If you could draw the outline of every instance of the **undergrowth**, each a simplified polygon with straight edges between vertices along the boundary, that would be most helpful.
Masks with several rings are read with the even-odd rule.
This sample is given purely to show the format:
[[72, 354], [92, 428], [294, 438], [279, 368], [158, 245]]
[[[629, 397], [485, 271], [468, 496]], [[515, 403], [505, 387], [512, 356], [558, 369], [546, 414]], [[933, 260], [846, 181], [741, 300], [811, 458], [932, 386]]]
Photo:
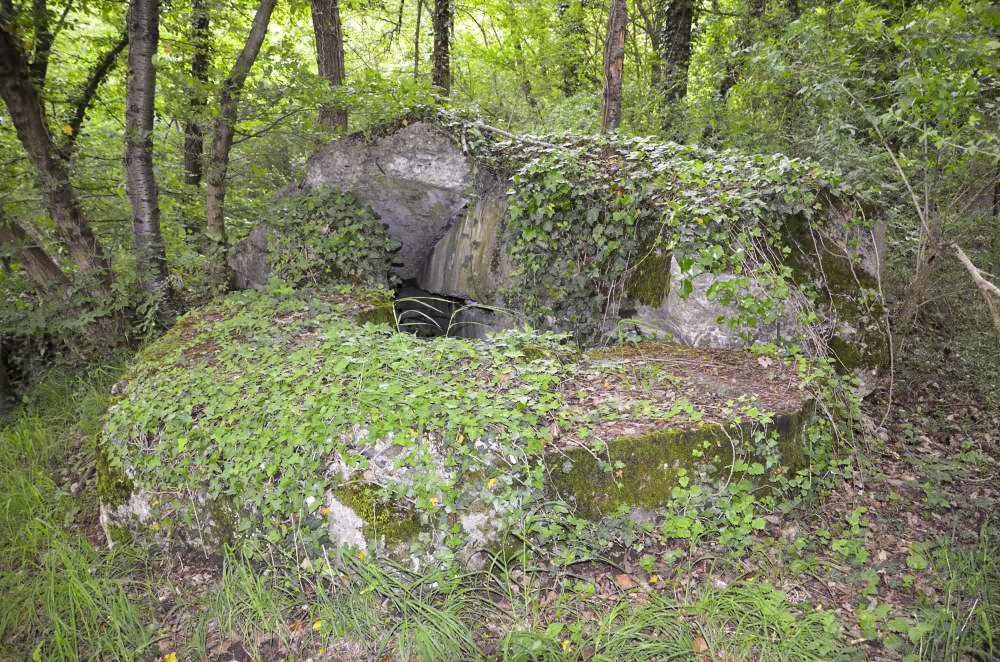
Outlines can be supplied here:
[[92, 525], [96, 509], [95, 494], [73, 497], [57, 481], [58, 471], [81, 454], [90, 456], [89, 441], [96, 432], [107, 401], [107, 393], [117, 373], [115, 368], [97, 368], [83, 377], [53, 374], [34, 387], [24, 408], [10, 416], [0, 429], [0, 603], [0, 657], [7, 659], [134, 659], [143, 657], [154, 639], [149, 624], [148, 600], [142, 578], [142, 557], [138, 552], [124, 547], [110, 554], [96, 547], [77, 525], [89, 520]]
[[[827, 660], [864, 658], [846, 621], [851, 618], [822, 592], [802, 594], [811, 579], [834, 580], [841, 565], [850, 566], [881, 600], [866, 548], [877, 550], [863, 534], [875, 515], [861, 510], [844, 515], [844, 526], [825, 532], [814, 524], [774, 539], [759, 531], [747, 555], [733, 556], [703, 540], [691, 541], [691, 550], [647, 549], [637, 563], [607, 547], [577, 546], [574, 558], [555, 562], [530, 545], [514, 546], [475, 572], [431, 565], [418, 572], [383, 559], [347, 554], [319, 572], [303, 576], [273, 560], [226, 555], [217, 571], [190, 571], [191, 561], [165, 563], [125, 545], [107, 552], [95, 525], [96, 499], [91, 478], [78, 495], [67, 482], [93, 465], [93, 440], [119, 370], [105, 367], [83, 376], [52, 375], [35, 387], [22, 408], [0, 424], [0, 603], [17, 607], [0, 609], [0, 659], [150, 659], [174, 654], [178, 659], [209, 660], [225, 653], [244, 659], [304, 658], [350, 660], [391, 659], [615, 660], [702, 659]], [[991, 659], [997, 652], [996, 632], [1000, 618], [1000, 568], [994, 556], [998, 540], [992, 522], [987, 522], [974, 545], [946, 539], [911, 545], [907, 571], [938, 587], [943, 597], [899, 609], [877, 600], [860, 612], [861, 637], [882, 642], [888, 659]], [[748, 572], [755, 554], [765, 559], [760, 571]], [[795, 513], [797, 528], [810, 514]]]

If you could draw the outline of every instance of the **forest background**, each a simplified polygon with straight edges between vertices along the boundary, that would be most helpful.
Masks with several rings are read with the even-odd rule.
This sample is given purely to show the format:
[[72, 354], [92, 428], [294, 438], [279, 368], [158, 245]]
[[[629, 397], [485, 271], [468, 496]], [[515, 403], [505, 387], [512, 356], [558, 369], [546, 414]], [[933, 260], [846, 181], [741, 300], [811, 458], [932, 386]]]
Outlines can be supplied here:
[[[998, 111], [1000, 10], [990, 2], [747, 0], [586, 0], [337, 2], [154, 1], [2, 0], [0, 9], [0, 170], [0, 411], [33, 401], [32, 389], [54, 367], [66, 371], [113, 361], [166, 328], [182, 312], [221, 294], [228, 285], [225, 250], [265, 216], [274, 194], [301, 178], [307, 159], [320, 146], [344, 132], [373, 131], [421, 106], [443, 105], [506, 131], [533, 134], [620, 132], [709, 147], [808, 158], [839, 172], [852, 185], [871, 194], [886, 225], [886, 270], [881, 283], [893, 334], [881, 385], [868, 404], [888, 411], [909, 404], [939, 422], [958, 412], [980, 422], [1000, 405], [1000, 289], [1000, 115]], [[916, 438], [935, 436], [899, 409], [901, 423], [917, 425]]]

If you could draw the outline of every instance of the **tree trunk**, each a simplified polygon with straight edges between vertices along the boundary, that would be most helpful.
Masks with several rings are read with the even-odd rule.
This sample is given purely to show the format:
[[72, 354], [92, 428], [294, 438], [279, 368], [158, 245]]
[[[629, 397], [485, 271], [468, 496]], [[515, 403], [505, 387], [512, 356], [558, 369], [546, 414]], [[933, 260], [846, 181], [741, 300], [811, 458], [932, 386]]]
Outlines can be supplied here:
[[46, 0], [32, 0], [32, 12], [34, 52], [30, 66], [31, 77], [38, 90], [44, 89], [52, 45], [55, 36], [50, 29], [47, 3]]
[[266, 35], [270, 18], [277, 0], [262, 0], [256, 11], [252, 26], [244, 46], [222, 87], [220, 95], [220, 113], [215, 126], [207, 176], [206, 205], [206, 233], [213, 246], [216, 267], [228, 274], [225, 252], [227, 237], [224, 216], [224, 206], [226, 191], [226, 177], [237, 117], [239, 96]]
[[414, 36], [414, 60], [413, 75], [415, 81], [419, 79], [419, 70], [420, 36], [422, 12], [424, 0], [417, 0], [417, 5], [416, 24]]
[[59, 293], [67, 288], [69, 284], [69, 280], [61, 269], [41, 247], [37, 245], [17, 223], [10, 219], [0, 216], [0, 245], [6, 244], [16, 248], [22, 265], [28, 276], [40, 292], [47, 294]]
[[48, 128], [37, 89], [32, 82], [25, 56], [8, 23], [0, 23], [0, 93], [7, 107], [19, 140], [24, 148], [38, 176], [38, 186], [61, 238], [83, 274], [89, 280], [88, 287], [94, 296], [105, 296], [109, 291], [112, 278], [110, 267], [99, 242], [83, 217], [76, 192], [72, 187], [66, 165], [59, 154]]
[[584, 55], [588, 45], [587, 27], [583, 19], [583, 12], [580, 0], [564, 0], [558, 4], [559, 24], [558, 30], [560, 51], [558, 58], [561, 82], [560, 87], [565, 97], [569, 97], [575, 94], [579, 89], [584, 63]]
[[756, 23], [765, 13], [765, 0], [748, 0], [747, 14], [742, 26], [738, 30], [737, 36], [734, 45], [732, 57], [727, 65], [726, 73], [720, 85], [718, 95], [720, 100], [725, 100], [732, 88], [738, 82], [741, 72], [740, 59], [742, 59], [743, 53], [752, 43], [751, 35]]
[[13, 409], [15, 402], [15, 395], [12, 383], [9, 376], [4, 358], [5, 353], [4, 340], [3, 335], [0, 333], [0, 418], [9, 413]]
[[120, 37], [118, 42], [99, 58], [88, 77], [73, 100], [74, 106], [73, 114], [67, 119], [63, 149], [68, 152], [76, 141], [85, 118], [86, 113], [95, 97], [100, 86], [104, 81], [117, 62], [119, 56], [128, 44], [128, 34], [127, 29]]
[[210, 27], [208, 9], [205, 0], [193, 0], [192, 11], [192, 36], [195, 50], [192, 58], [191, 71], [193, 82], [193, 91], [189, 104], [191, 116], [185, 124], [185, 134], [183, 164], [185, 184], [192, 186], [200, 186], [203, 173], [203, 163], [204, 141], [201, 126], [198, 120], [206, 103], [206, 91], [208, 84], [208, 74], [210, 50]]
[[433, 58], [433, 69], [432, 82], [440, 91], [446, 97], [450, 95], [451, 85], [450, 56], [450, 34], [452, 22], [452, 0], [434, 0], [433, 27], [434, 35]]
[[607, 34], [604, 52], [604, 83], [602, 129], [604, 133], [615, 131], [620, 126], [623, 85], [624, 55], [627, 14], [626, 0], [612, 0], [609, 15]]
[[658, 54], [661, 60], [660, 73], [660, 88], [667, 102], [676, 102], [686, 97], [688, 72], [691, 54], [691, 44], [694, 9], [692, 0], [676, 0], [666, 4], [663, 10], [661, 50]]
[[157, 185], [153, 168], [153, 143], [155, 88], [156, 73], [152, 62], [158, 47], [159, 0], [132, 0], [127, 18], [129, 36], [128, 75], [126, 90], [124, 167], [126, 179], [126, 189], [131, 209], [138, 277], [140, 285], [152, 298], [162, 313], [161, 321], [168, 323], [172, 322], [173, 310], [167, 278], [168, 274], [164, 245], [161, 233]]
[[[343, 34], [338, 0], [311, 0], [313, 26], [315, 34], [317, 63], [319, 75], [329, 81], [332, 88], [336, 88], [342, 85], [345, 79], [345, 64]], [[348, 122], [347, 110], [331, 104], [325, 104], [321, 107], [319, 115], [321, 123], [332, 129], [346, 130]]]

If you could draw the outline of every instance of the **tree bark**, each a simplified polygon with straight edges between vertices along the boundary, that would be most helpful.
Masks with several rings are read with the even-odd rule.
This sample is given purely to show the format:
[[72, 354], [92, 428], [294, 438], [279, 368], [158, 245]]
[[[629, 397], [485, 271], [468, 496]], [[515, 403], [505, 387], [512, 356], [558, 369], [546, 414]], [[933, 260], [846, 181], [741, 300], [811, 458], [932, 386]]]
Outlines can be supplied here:
[[153, 168], [153, 140], [156, 73], [152, 62], [158, 47], [159, 0], [132, 0], [127, 17], [129, 38], [128, 75], [126, 90], [124, 167], [126, 178], [126, 189], [131, 209], [138, 277], [140, 285], [152, 298], [162, 313], [160, 321], [172, 322], [173, 310], [167, 278], [168, 274], [165, 250], [160, 227], [160, 210], [158, 204], [158, 189]]
[[558, 4], [559, 24], [559, 45], [562, 51], [558, 56], [561, 82], [560, 87], [565, 97], [572, 97], [579, 89], [584, 61], [583, 55], [587, 48], [588, 42], [587, 27], [583, 19], [583, 11], [581, 5], [581, 0], [564, 0]]
[[664, 10], [662, 25], [661, 51], [659, 55], [661, 62], [660, 88], [667, 102], [677, 102], [686, 96], [688, 75], [691, 53], [691, 45], [694, 8], [692, 0], [676, 0], [668, 3]]
[[227, 237], [224, 216], [224, 205], [226, 193], [226, 177], [237, 117], [239, 96], [265, 37], [276, 0], [262, 0], [256, 11], [251, 29], [244, 46], [222, 87], [220, 95], [220, 113], [215, 125], [207, 174], [206, 207], [206, 234], [216, 252], [217, 267], [228, 274], [224, 251], [227, 241]]
[[3, 334], [0, 334], [0, 417], [4, 416], [10, 412], [13, 408], [15, 403], [15, 394], [13, 386], [7, 371], [6, 363], [4, 359], [5, 351]]
[[[328, 81], [333, 89], [342, 85], [345, 79], [345, 64], [343, 34], [338, 0], [311, 0], [313, 26], [315, 34], [317, 63], [319, 75]], [[320, 122], [332, 129], [346, 130], [348, 122], [347, 111], [332, 104], [323, 104], [319, 111]]]
[[84, 277], [88, 279], [88, 289], [96, 296], [105, 296], [109, 291], [112, 278], [110, 267], [100, 244], [83, 216], [77, 195], [71, 184], [66, 166], [59, 153], [48, 128], [38, 90], [32, 82], [25, 56], [9, 24], [3, 22], [0, 26], [0, 93], [7, 107], [19, 140], [27, 153], [38, 177], [38, 184], [49, 212], [62, 239]]
[[55, 294], [65, 290], [69, 284], [69, 280], [61, 269], [40, 246], [35, 243], [20, 226], [11, 219], [0, 216], [0, 245], [6, 244], [15, 247], [23, 267], [28, 276], [40, 292], [47, 294]]
[[413, 75], [415, 81], [419, 79], [419, 70], [420, 36], [422, 12], [424, 0], [417, 0], [417, 5], [416, 24], [414, 36], [414, 60]]
[[615, 130], [620, 126], [623, 87], [624, 55], [627, 18], [627, 6], [625, 0], [612, 0], [609, 15], [607, 34], [604, 52], [604, 78], [602, 132], [607, 133]]
[[46, 0], [32, 0], [32, 13], [34, 50], [30, 68], [32, 81], [40, 91], [44, 88], [54, 35], [50, 29], [47, 4]]
[[191, 116], [185, 124], [184, 131], [185, 135], [183, 161], [184, 180], [187, 185], [199, 187], [203, 174], [203, 163], [204, 141], [201, 126], [198, 120], [202, 110], [206, 104], [206, 91], [208, 84], [208, 74], [210, 50], [210, 27], [208, 9], [205, 0], [193, 0], [192, 11], [192, 36], [195, 51], [192, 58], [191, 69], [193, 89], [189, 104]]
[[433, 27], [434, 36], [433, 55], [433, 67], [432, 82], [440, 91], [442, 95], [446, 97], [450, 95], [451, 87], [450, 53], [450, 43], [452, 19], [452, 0], [434, 0]]

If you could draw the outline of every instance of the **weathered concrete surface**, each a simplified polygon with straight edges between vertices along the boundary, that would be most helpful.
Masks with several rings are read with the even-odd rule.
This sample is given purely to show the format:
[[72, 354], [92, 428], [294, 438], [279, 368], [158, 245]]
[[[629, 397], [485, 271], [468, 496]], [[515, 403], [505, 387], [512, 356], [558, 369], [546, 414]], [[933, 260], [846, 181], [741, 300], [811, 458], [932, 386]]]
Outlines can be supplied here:
[[233, 273], [235, 289], [240, 290], [259, 288], [266, 284], [271, 271], [267, 238], [268, 229], [265, 224], [260, 224], [252, 231], [250, 235], [233, 246], [227, 258], [228, 263]]
[[[506, 184], [462, 152], [442, 129], [420, 121], [371, 142], [360, 136], [346, 136], [322, 148], [310, 162], [299, 191], [329, 187], [352, 193], [378, 214], [402, 247], [394, 257], [394, 271], [402, 280], [414, 280], [422, 290], [472, 303], [506, 309], [503, 293], [517, 285], [504, 243], [504, 228], [508, 216]], [[752, 342], [795, 342], [814, 355], [833, 353], [846, 370], [868, 382], [883, 353], [882, 310], [860, 300], [876, 291], [884, 248], [883, 228], [877, 224], [873, 233], [855, 220], [859, 210], [831, 201], [822, 213], [823, 224], [789, 217], [781, 234], [793, 251], [782, 260], [794, 269], [796, 284], [820, 295], [817, 321], [802, 323], [800, 314], [808, 308], [803, 289], [792, 287], [774, 321], [736, 329], [718, 320], [737, 316], [737, 309], [709, 297], [710, 288], [730, 275], [705, 273], [692, 277], [690, 296], [680, 296], [683, 278], [676, 258], [663, 259], [642, 275], [645, 294], [628, 301], [609, 300], [609, 328], [613, 328], [618, 317], [634, 317], [642, 330], [669, 334], [679, 342], [698, 347], [737, 348]], [[239, 288], [257, 287], [266, 282], [269, 267], [265, 232], [260, 228], [235, 247], [230, 258]], [[463, 312], [462, 336], [481, 337], [488, 331], [511, 326], [514, 318], [480, 311]]]
[[751, 342], [770, 342], [800, 340], [809, 335], [809, 330], [796, 319], [795, 311], [791, 309], [784, 311], [777, 322], [748, 329], [734, 328], [718, 320], [735, 315], [737, 311], [734, 306], [722, 304], [709, 297], [708, 291], [716, 283], [734, 278], [725, 274], [717, 275], [705, 272], [690, 278], [691, 290], [687, 297], [682, 296], [681, 289], [684, 276], [676, 259], [671, 257], [669, 287], [668, 293], [661, 305], [653, 307], [637, 302], [634, 318], [642, 322], [641, 330], [647, 334], [650, 330], [667, 334], [677, 342], [694, 347], [731, 348], [741, 347]]
[[499, 238], [507, 213], [506, 193], [495, 189], [479, 197], [470, 203], [467, 213], [456, 223], [452, 225], [433, 249], [419, 279], [422, 289], [487, 304], [501, 305], [498, 295], [501, 288], [510, 285], [510, 265], [500, 246]]
[[360, 136], [347, 136], [325, 146], [310, 160], [301, 187], [305, 190], [327, 187], [354, 194], [361, 202], [371, 207], [388, 227], [391, 236], [401, 242], [402, 247], [395, 257], [394, 271], [402, 279], [417, 278], [435, 244], [452, 224], [461, 218], [469, 198], [472, 181], [472, 163], [443, 131], [427, 123], [419, 122], [371, 142]]

